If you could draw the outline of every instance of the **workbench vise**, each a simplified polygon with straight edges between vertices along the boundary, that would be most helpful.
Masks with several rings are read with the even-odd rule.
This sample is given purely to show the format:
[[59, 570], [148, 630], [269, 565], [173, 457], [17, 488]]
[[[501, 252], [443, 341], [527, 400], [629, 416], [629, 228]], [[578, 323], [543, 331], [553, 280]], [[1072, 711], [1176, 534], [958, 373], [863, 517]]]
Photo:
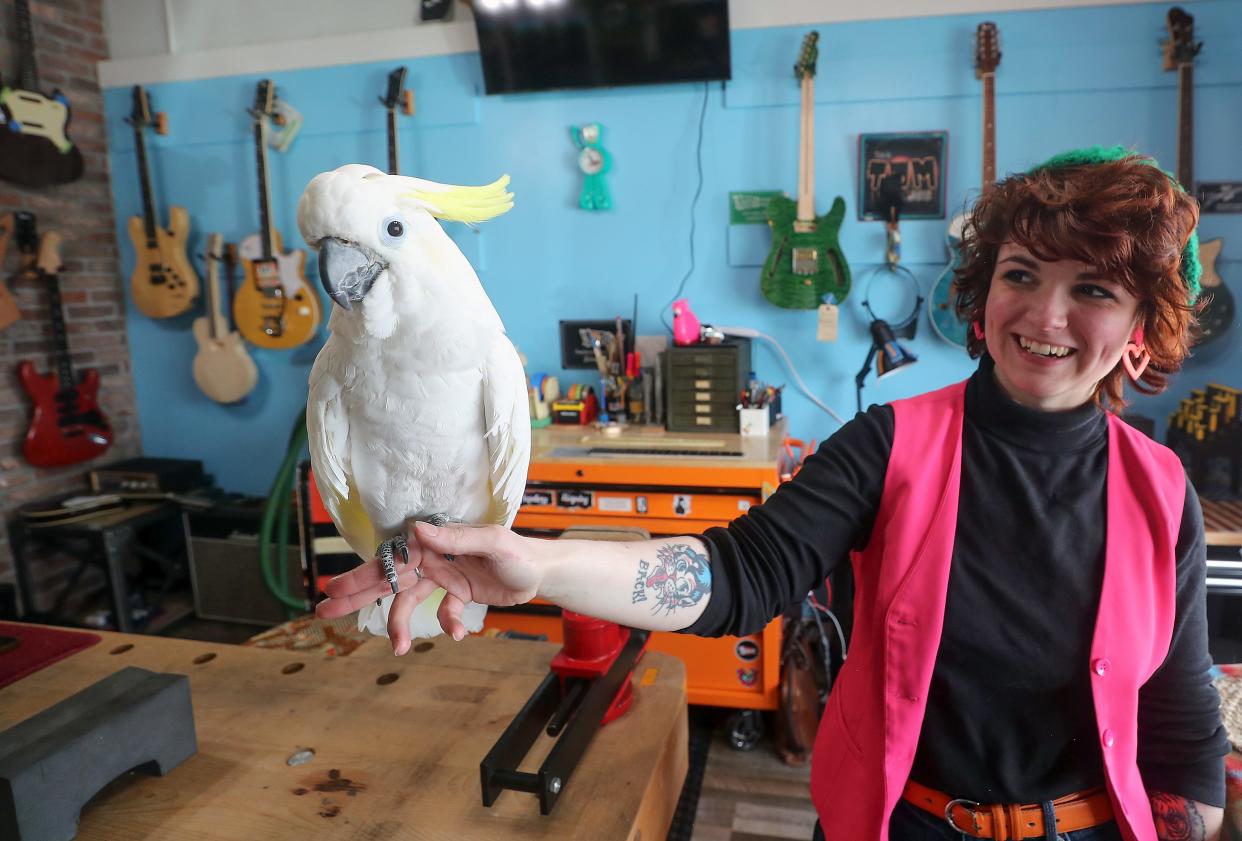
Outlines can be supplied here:
[[[549, 815], [598, 729], [622, 715], [633, 701], [632, 673], [646, 646], [650, 633], [567, 611], [562, 612], [564, 646], [551, 661], [550, 671], [483, 760], [480, 766], [483, 804], [489, 808], [504, 789], [538, 794], [541, 815]], [[536, 773], [517, 770], [542, 730], [557, 740]]]

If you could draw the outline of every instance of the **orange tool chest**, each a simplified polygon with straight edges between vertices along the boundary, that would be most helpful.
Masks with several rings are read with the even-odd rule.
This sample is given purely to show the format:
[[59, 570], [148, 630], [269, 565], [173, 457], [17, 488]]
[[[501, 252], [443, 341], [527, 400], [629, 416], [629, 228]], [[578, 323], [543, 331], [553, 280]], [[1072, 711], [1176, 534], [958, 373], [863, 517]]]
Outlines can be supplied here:
[[[553, 537], [572, 527], [640, 527], [655, 536], [698, 535], [709, 527], [723, 525], [767, 497], [779, 482], [778, 453], [785, 429], [778, 425], [767, 438], [715, 433], [671, 433], [657, 427], [631, 427], [617, 434], [605, 434], [593, 428], [554, 426], [532, 430], [532, 452], [525, 497], [513, 528], [525, 534]], [[704, 638], [665, 632], [652, 633], [648, 647], [679, 657], [686, 664], [688, 703], [744, 709], [773, 710], [779, 707], [780, 618], [776, 618], [758, 634], [745, 637]], [[536, 604], [488, 611], [484, 627], [544, 635], [559, 643], [561, 624], [554, 607]]]

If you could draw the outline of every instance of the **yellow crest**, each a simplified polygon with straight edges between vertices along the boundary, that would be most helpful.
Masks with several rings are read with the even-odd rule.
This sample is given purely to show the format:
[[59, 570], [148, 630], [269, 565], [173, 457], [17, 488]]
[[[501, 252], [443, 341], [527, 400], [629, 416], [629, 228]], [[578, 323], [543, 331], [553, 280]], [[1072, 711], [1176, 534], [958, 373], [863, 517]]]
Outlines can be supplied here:
[[513, 207], [513, 194], [506, 189], [510, 179], [508, 175], [504, 175], [492, 183], [484, 186], [464, 186], [444, 185], [423, 181], [428, 187], [401, 194], [400, 198], [409, 198], [417, 202], [436, 218], [471, 224], [488, 220], [504, 213]]

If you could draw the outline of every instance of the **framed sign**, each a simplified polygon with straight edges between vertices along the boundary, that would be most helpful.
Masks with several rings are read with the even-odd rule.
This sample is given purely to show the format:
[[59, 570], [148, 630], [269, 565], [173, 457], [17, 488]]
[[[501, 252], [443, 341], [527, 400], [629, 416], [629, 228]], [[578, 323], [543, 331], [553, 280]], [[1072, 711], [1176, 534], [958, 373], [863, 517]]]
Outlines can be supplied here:
[[946, 172], [947, 131], [931, 132], [870, 134], [859, 134], [859, 186], [857, 207], [859, 220], [887, 220], [885, 194], [899, 185], [903, 202], [900, 214], [901, 219], [942, 219], [946, 217], [944, 188]]

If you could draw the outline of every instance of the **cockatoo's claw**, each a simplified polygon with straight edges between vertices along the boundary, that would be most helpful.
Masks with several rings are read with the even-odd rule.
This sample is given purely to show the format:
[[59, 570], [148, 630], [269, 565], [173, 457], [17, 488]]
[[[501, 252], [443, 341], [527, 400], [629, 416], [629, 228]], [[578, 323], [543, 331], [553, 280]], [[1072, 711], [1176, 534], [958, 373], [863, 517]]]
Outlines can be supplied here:
[[[427, 518], [427, 522], [437, 527], [443, 526], [449, 523], [458, 523], [463, 522], [444, 513], [437, 513], [431, 515]], [[456, 559], [454, 555], [445, 553], [443, 556], [447, 562], [451, 563]]]
[[408, 563], [408, 548], [404, 536], [399, 534], [381, 543], [377, 549], [377, 556], [381, 563], [385, 577], [394, 595], [398, 592], [398, 582], [395, 559], [398, 549], [402, 554], [404, 563]]

